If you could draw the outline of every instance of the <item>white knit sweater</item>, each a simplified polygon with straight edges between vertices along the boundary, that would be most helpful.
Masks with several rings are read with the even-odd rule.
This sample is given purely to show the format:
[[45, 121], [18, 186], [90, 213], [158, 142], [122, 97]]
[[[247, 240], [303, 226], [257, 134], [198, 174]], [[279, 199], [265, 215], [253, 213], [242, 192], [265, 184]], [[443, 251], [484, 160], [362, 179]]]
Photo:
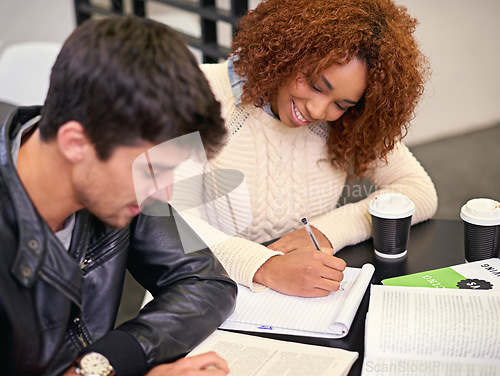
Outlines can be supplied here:
[[251, 211], [251, 224], [236, 236], [226, 236], [214, 227], [220, 228], [221, 215], [216, 213], [207, 222], [185, 215], [186, 219], [211, 248], [234, 280], [255, 290], [266, 288], [252, 281], [256, 271], [268, 258], [281, 253], [270, 250], [258, 243], [277, 238], [290, 231], [301, 227], [300, 219], [304, 217], [328, 238], [335, 250], [363, 241], [371, 237], [371, 219], [367, 209], [369, 201], [375, 194], [390, 190], [406, 194], [415, 202], [416, 210], [411, 222], [415, 223], [431, 218], [437, 207], [437, 198], [434, 186], [429, 176], [407, 148], [401, 144], [388, 156], [388, 165], [377, 161], [366, 175], [378, 190], [359, 202], [338, 207], [339, 198], [346, 183], [346, 172], [333, 168], [327, 158], [326, 141], [328, 134], [327, 126], [315, 125], [291, 129], [261, 109], [253, 106], [236, 106], [227, 71], [227, 63], [201, 65], [215, 95], [222, 105], [222, 114], [229, 132], [229, 139], [223, 150], [210, 162], [210, 169], [234, 169], [243, 172], [250, 199], [250, 208], [243, 203], [244, 195], [237, 190], [229, 196], [233, 209]]

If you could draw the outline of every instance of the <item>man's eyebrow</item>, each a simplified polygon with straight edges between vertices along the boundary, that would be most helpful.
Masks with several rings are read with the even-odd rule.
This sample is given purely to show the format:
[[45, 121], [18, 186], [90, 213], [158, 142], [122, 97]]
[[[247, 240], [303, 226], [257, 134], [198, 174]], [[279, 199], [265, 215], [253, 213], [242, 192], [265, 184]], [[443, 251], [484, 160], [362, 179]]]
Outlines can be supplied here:
[[147, 163], [143, 163], [137, 164], [137, 168], [146, 171], [148, 171], [151, 175], [158, 174], [175, 169], [178, 166], [166, 165], [162, 163], [148, 161]]

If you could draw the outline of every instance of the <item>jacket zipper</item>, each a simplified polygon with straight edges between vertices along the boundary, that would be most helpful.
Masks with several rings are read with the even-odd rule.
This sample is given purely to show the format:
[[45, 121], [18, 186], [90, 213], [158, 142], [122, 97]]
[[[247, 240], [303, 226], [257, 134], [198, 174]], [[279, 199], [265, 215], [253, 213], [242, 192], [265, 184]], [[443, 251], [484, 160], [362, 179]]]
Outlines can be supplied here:
[[78, 347], [85, 348], [89, 343], [86, 339], [82, 326], [80, 317], [76, 316], [73, 321], [74, 325], [74, 333], [78, 343]]
[[[129, 236], [128, 232], [123, 231], [117, 238], [112, 240], [104, 249], [100, 249], [104, 241], [93, 247], [91, 249], [80, 263], [80, 268], [84, 275], [88, 273], [94, 269], [98, 266], [110, 259], [116, 254], [121, 251], [120, 246], [127, 240]], [[98, 264], [94, 262], [98, 260], [102, 262]], [[112, 248], [114, 248], [111, 252], [107, 252]]]

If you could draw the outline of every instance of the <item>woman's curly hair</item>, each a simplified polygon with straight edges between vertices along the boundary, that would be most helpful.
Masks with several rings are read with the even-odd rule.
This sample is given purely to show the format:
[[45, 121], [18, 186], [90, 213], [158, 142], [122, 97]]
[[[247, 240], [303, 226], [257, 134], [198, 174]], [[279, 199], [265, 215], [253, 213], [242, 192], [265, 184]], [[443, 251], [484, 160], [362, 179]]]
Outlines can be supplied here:
[[407, 132], [429, 71], [427, 59], [421, 52], [413, 35], [418, 21], [408, 14], [405, 7], [396, 5], [390, 0], [265, 0], [240, 19], [238, 32], [233, 40], [232, 53], [238, 58], [234, 63], [236, 73], [247, 78], [241, 99], [243, 103], [252, 103], [259, 108], [271, 102], [280, 88], [302, 72], [311, 82], [315, 82], [326, 68], [336, 63], [342, 64], [356, 57], [367, 65], [367, 87], [364, 97], [337, 120], [331, 123], [328, 148], [333, 165], [346, 170], [352, 169], [355, 175], [362, 176], [370, 163], [376, 159], [386, 160], [387, 155]]

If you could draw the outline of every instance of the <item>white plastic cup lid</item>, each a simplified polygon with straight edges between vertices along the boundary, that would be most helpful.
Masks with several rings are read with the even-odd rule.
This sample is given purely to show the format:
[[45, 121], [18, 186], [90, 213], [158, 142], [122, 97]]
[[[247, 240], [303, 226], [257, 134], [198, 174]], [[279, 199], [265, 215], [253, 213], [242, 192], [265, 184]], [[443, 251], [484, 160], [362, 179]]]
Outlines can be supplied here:
[[466, 204], [462, 206], [460, 216], [463, 220], [476, 225], [483, 226], [491, 226], [500, 225], [500, 202], [491, 199], [485, 198], [478, 198], [469, 200]]
[[412, 200], [410, 200], [408, 196], [400, 193], [385, 193], [374, 197], [369, 204], [369, 213], [377, 217], [387, 219], [395, 219], [408, 217], [414, 214], [415, 210], [415, 206]]

